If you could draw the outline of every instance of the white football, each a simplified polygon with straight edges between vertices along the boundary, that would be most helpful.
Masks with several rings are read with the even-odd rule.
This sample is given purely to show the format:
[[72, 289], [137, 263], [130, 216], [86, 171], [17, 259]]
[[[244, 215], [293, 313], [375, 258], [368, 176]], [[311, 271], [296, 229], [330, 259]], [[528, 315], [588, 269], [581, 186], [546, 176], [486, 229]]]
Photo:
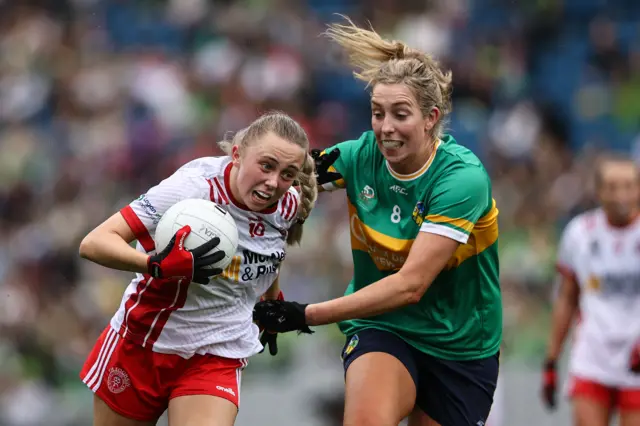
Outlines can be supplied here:
[[164, 249], [179, 229], [186, 225], [191, 226], [191, 232], [184, 241], [184, 247], [189, 250], [196, 248], [217, 236], [221, 239], [219, 245], [207, 254], [220, 250], [226, 254], [223, 259], [208, 267], [225, 269], [230, 264], [238, 246], [238, 233], [235, 221], [225, 209], [211, 201], [203, 199], [186, 199], [175, 204], [168, 209], [161, 218], [156, 229], [154, 239], [156, 250], [160, 251]]

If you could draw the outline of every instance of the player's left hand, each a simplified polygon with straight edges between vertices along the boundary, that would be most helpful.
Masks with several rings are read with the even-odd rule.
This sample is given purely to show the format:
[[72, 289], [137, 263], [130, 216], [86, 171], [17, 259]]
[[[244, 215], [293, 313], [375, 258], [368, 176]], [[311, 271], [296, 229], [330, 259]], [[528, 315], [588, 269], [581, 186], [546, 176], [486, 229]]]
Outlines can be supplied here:
[[541, 392], [542, 399], [546, 407], [550, 410], [554, 410], [556, 407], [557, 379], [556, 362], [553, 360], [546, 360], [543, 369], [543, 382]]
[[630, 369], [633, 373], [640, 374], [640, 342], [638, 342], [635, 346], [632, 352], [632, 354], [630, 362]]
[[253, 311], [253, 319], [262, 327], [267, 331], [282, 333], [286, 332], [295, 331], [310, 334], [314, 332], [306, 325], [305, 311], [307, 304], [277, 300], [266, 300], [256, 304]]
[[342, 175], [335, 171], [329, 171], [330, 168], [340, 155], [340, 150], [337, 147], [328, 153], [323, 153], [323, 151], [316, 149], [311, 150], [311, 155], [314, 160], [318, 186], [326, 183], [333, 182], [342, 179]]

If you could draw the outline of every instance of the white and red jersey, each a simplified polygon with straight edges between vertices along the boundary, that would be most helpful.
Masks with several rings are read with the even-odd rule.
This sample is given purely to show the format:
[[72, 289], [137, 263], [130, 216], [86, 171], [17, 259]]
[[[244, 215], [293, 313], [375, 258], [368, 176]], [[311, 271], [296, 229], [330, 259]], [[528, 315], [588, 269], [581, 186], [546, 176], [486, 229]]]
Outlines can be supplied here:
[[259, 352], [262, 348], [258, 338], [259, 330], [252, 320], [253, 307], [259, 298], [272, 284], [278, 275], [280, 265], [285, 257], [286, 237], [289, 228], [296, 220], [300, 196], [293, 187], [272, 207], [259, 213], [250, 211], [233, 197], [229, 188], [230, 171], [232, 166], [230, 157], [205, 157], [190, 162], [121, 210], [123, 216], [137, 237], [137, 250], [150, 254], [156, 250], [152, 236], [160, 218], [169, 207], [183, 199], [198, 198], [211, 200], [228, 210], [238, 226], [239, 246], [231, 263], [220, 276], [213, 278], [207, 285], [165, 280], [157, 280], [145, 274], [137, 274], [124, 293], [120, 307], [111, 320], [111, 326], [122, 336], [156, 352], [175, 354], [188, 358], [195, 354], [210, 354], [233, 359], [246, 358]]
[[614, 387], [640, 388], [640, 375], [633, 375], [629, 370], [632, 348], [640, 338], [640, 219], [623, 228], [610, 225], [604, 212], [600, 208], [578, 215], [566, 227], [561, 240], [558, 256], [558, 268], [561, 273], [576, 280], [580, 289], [579, 307], [580, 321], [576, 329], [571, 352], [569, 369], [571, 375]]

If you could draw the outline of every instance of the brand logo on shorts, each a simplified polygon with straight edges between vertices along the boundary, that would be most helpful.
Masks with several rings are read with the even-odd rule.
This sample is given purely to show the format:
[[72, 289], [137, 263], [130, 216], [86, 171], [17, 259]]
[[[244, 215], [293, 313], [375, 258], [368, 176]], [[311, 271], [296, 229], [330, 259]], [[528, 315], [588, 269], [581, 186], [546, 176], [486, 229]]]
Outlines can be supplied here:
[[115, 394], [121, 393], [130, 386], [130, 380], [128, 374], [123, 370], [119, 368], [114, 367], [109, 370], [109, 374], [107, 384], [109, 391]]
[[344, 352], [344, 355], [347, 356], [355, 349], [359, 342], [359, 338], [358, 335], [354, 335], [349, 342]]
[[216, 389], [220, 391], [228, 393], [235, 397], [236, 395], [233, 389], [224, 387], [219, 385], [215, 387], [217, 388]]

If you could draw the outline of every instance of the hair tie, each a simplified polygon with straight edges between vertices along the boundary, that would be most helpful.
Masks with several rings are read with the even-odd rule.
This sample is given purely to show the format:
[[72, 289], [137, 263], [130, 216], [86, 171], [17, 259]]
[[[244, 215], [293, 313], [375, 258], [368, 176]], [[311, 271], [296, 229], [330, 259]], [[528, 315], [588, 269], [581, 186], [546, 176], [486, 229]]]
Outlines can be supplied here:
[[395, 50], [393, 54], [393, 58], [398, 59], [404, 59], [405, 54], [404, 53], [405, 47], [402, 43], [398, 42], [396, 44]]

